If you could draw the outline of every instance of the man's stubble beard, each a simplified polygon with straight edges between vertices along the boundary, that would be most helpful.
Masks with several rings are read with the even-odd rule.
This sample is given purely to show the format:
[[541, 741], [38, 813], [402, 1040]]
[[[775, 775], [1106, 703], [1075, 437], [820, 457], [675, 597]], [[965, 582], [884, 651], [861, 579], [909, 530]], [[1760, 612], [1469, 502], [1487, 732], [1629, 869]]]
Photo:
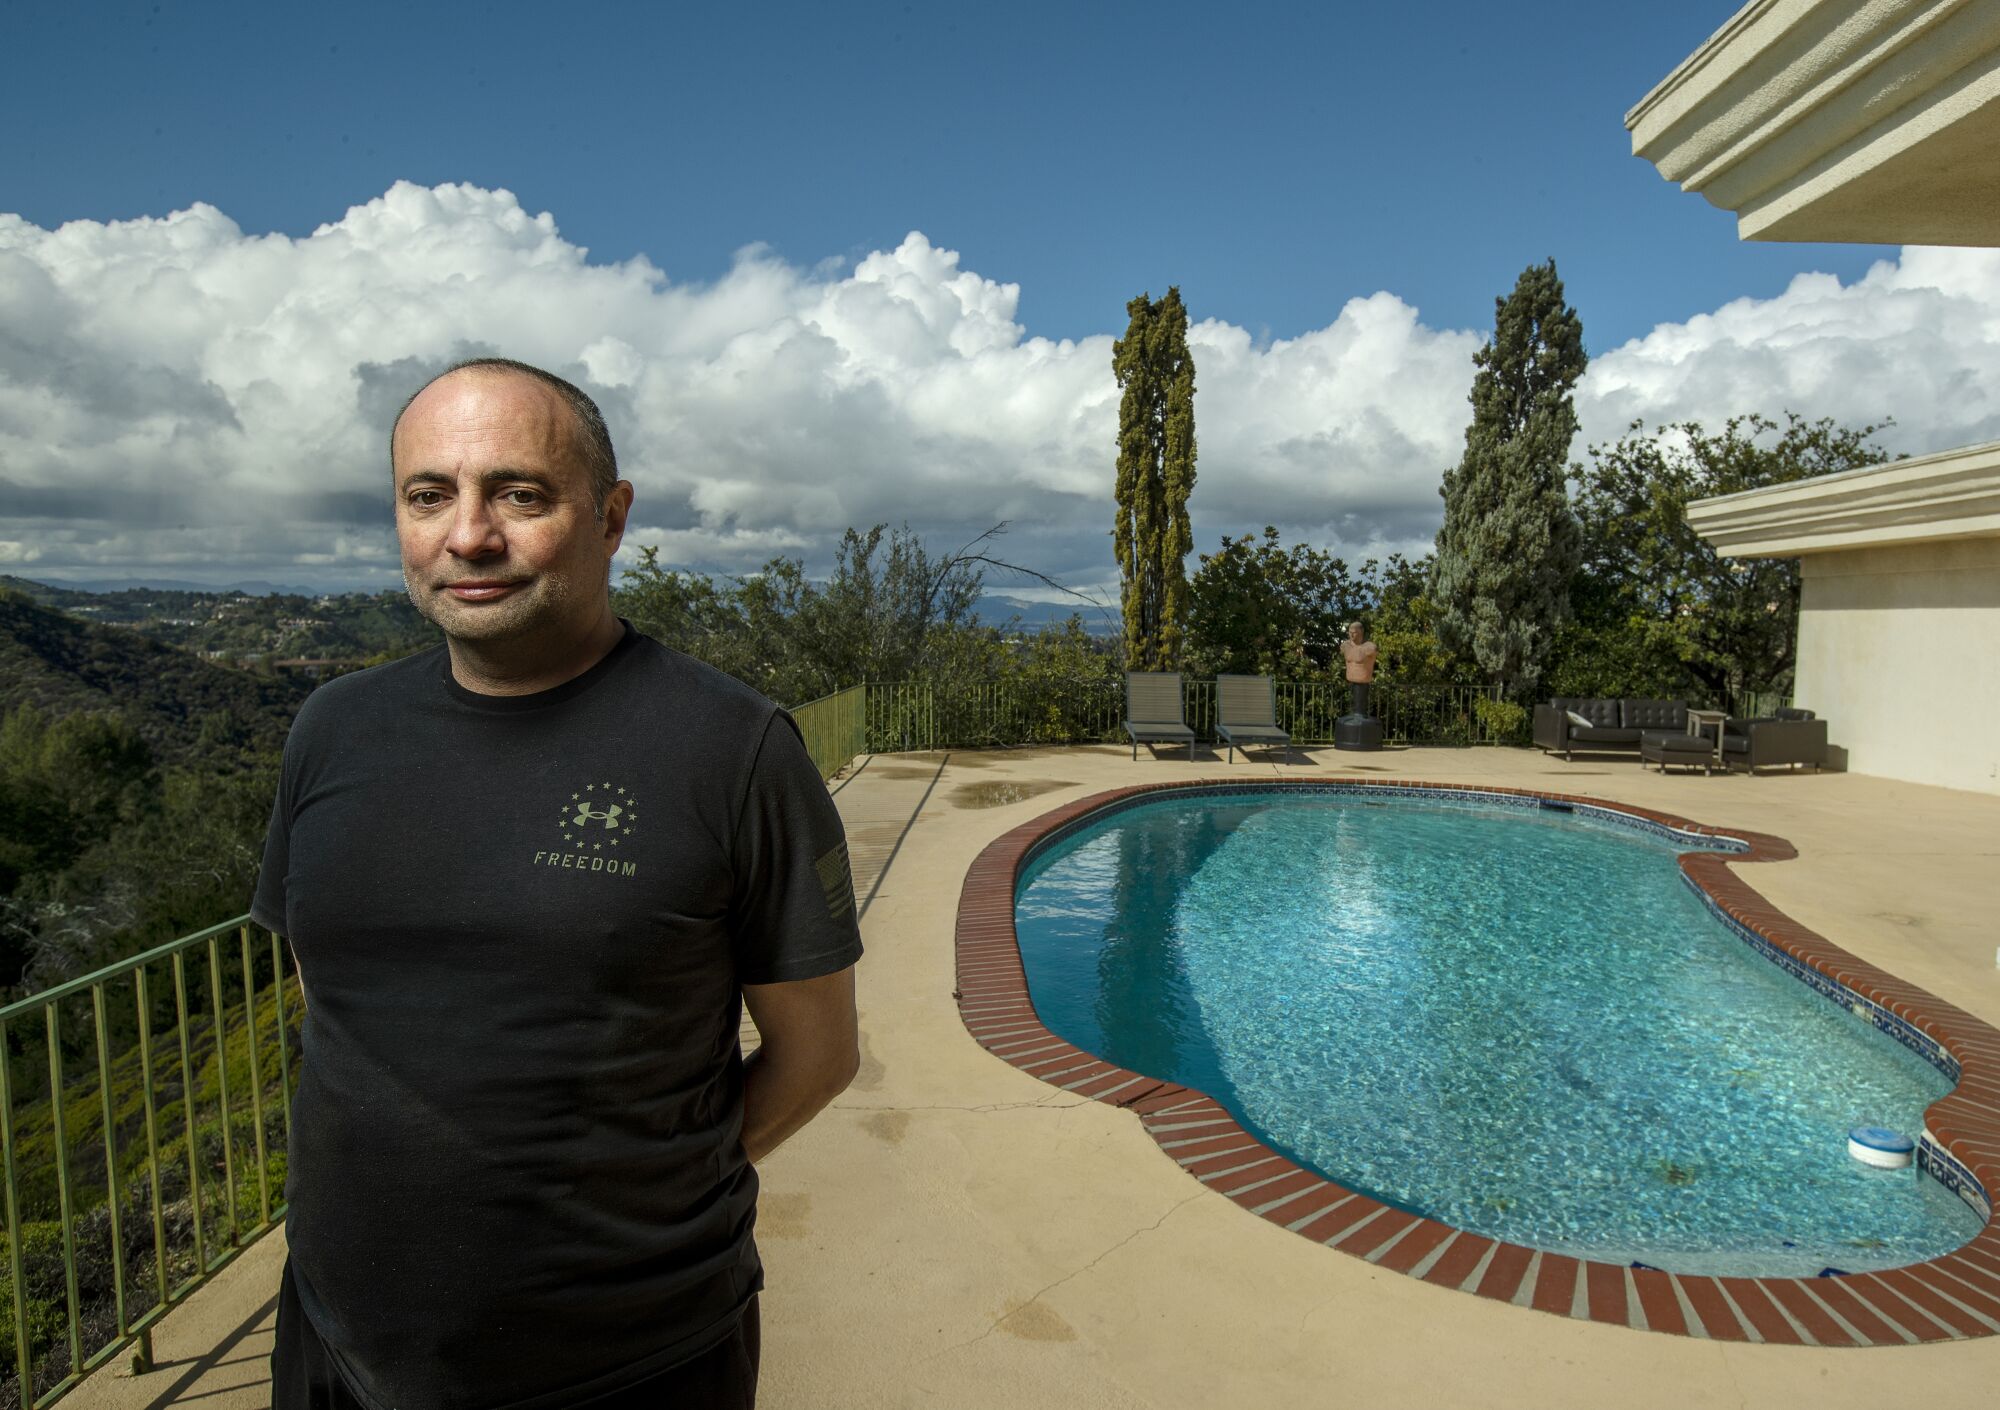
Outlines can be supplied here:
[[418, 590], [410, 585], [407, 571], [405, 575], [406, 593], [417, 612], [440, 629], [449, 638], [470, 642], [502, 641], [529, 635], [562, 618], [570, 602], [571, 581], [564, 575], [541, 574], [523, 588], [493, 603], [469, 603], [458, 601], [441, 589]]

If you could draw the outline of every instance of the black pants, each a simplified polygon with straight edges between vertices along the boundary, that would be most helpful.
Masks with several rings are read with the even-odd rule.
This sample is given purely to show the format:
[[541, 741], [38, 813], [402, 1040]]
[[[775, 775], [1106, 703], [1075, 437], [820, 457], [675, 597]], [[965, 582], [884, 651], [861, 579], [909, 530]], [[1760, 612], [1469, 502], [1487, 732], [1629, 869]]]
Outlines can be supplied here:
[[[720, 1344], [641, 1383], [580, 1404], [588, 1410], [753, 1410], [759, 1366], [760, 1328], [757, 1298], [752, 1296], [735, 1331]], [[273, 1410], [364, 1410], [337, 1373], [320, 1338], [300, 1308], [288, 1262], [280, 1289], [275, 1343], [271, 1365]]]
[[1371, 682], [1349, 682], [1351, 701], [1350, 713], [1366, 717], [1369, 713], [1369, 699], [1371, 691]]

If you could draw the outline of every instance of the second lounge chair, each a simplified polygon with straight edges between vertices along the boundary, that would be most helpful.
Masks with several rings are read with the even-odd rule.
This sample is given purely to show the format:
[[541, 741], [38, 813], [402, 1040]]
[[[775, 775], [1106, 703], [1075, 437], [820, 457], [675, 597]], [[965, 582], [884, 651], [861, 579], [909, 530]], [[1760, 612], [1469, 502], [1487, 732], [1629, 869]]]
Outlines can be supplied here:
[[1288, 753], [1291, 742], [1290, 734], [1278, 725], [1275, 716], [1275, 685], [1272, 676], [1223, 674], [1217, 676], [1217, 733], [1229, 744], [1229, 758], [1232, 763], [1235, 748], [1243, 747], [1247, 754], [1251, 745], [1277, 746]]

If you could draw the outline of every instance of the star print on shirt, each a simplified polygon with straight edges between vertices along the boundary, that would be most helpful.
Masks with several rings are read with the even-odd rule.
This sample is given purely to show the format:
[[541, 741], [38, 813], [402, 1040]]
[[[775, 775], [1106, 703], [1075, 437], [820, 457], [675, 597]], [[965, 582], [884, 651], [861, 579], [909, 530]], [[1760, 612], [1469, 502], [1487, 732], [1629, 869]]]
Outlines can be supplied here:
[[580, 791], [572, 791], [559, 817], [558, 830], [563, 842], [579, 852], [602, 852], [607, 841], [613, 849], [635, 836], [635, 826], [639, 819], [636, 798], [628, 787], [618, 786], [607, 780], [586, 783]]

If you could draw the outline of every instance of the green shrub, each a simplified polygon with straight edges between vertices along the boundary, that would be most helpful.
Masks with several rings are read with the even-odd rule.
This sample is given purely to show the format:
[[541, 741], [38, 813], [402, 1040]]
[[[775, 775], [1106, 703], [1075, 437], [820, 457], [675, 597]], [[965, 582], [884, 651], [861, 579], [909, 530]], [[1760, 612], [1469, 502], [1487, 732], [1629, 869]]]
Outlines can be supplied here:
[[1498, 743], [1525, 743], [1529, 736], [1529, 712], [1527, 707], [1515, 701], [1480, 696], [1474, 699], [1473, 704], [1481, 738]]

